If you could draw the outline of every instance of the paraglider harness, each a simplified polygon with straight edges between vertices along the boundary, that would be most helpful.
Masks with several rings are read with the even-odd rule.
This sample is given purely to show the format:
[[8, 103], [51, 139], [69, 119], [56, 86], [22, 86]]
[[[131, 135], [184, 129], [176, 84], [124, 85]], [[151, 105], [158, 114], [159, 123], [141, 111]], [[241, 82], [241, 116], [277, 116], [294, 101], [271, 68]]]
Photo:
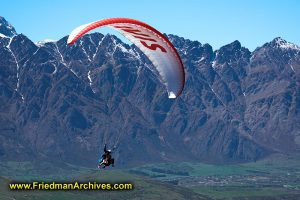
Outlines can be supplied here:
[[98, 168], [102, 167], [103, 168], [104, 168], [108, 166], [112, 165], [113, 168], [114, 166], [114, 160], [111, 155], [112, 151], [111, 150], [107, 150], [106, 148], [106, 144], [105, 143], [104, 150], [104, 154], [102, 155], [102, 159], [99, 160]]

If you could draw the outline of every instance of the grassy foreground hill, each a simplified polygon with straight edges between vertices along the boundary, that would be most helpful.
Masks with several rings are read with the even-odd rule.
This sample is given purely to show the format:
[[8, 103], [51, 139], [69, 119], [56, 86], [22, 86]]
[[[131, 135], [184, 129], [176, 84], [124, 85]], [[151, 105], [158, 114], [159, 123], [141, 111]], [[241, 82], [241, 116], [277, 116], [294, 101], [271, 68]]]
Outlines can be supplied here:
[[[102, 170], [80, 167], [64, 163], [57, 163], [54, 165], [50, 162], [0, 162], [0, 199], [14, 199], [18, 200], [27, 199], [62, 199], [88, 200], [97, 199], [162, 199], [166, 200], [170, 199], [174, 200], [187, 199], [244, 199], [259, 200], [300, 199], [300, 167], [299, 156], [295, 155], [291, 156], [281, 155], [278, 154], [256, 162], [240, 164], [224, 165], [218, 165], [199, 163], [161, 163], [145, 165], [128, 169], [116, 169], [110, 168]], [[54, 181], [77, 181], [81, 182], [94, 181], [101, 183], [107, 183], [128, 182], [134, 184], [134, 189], [126, 191], [16, 191], [12, 191], [8, 189], [8, 183], [15, 181], [34, 181], [32, 180], [49, 182]]]
[[[75, 200], [124, 199], [163, 199], [167, 200], [179, 199], [177, 200], [186, 199], [209, 199], [209, 198], [196, 193], [189, 189], [178, 186], [174, 186], [160, 181], [151, 180], [150, 178], [142, 177], [119, 170], [100, 170], [84, 169], [84, 168], [79, 171], [71, 171], [71, 176], [74, 175], [74, 177], [63, 180], [62, 174], [55, 176], [51, 176], [47, 177], [43, 175], [39, 177], [36, 174], [34, 170], [29, 171], [22, 179], [20, 175], [20, 170], [18, 173], [18, 180], [25, 180], [29, 182], [34, 180], [37, 181], [46, 181], [50, 182], [51, 180], [66, 181], [74, 181], [85, 182], [89, 181], [103, 183], [131, 182], [134, 186], [134, 189], [126, 191], [99, 191], [95, 190], [89, 191], [40, 191], [36, 190], [32, 191], [13, 191], [9, 189], [8, 184], [16, 181], [8, 177], [0, 177], [0, 200], [7, 200], [11, 199], [20, 200], [34, 199], [41, 200], [66, 200], [70, 199]], [[26, 163], [27, 167], [31, 167], [29, 163]], [[62, 170], [59, 172], [63, 172], [67, 173], [67, 171]], [[48, 168], [50, 172], [52, 169]], [[66, 175], [70, 177], [70, 174]]]

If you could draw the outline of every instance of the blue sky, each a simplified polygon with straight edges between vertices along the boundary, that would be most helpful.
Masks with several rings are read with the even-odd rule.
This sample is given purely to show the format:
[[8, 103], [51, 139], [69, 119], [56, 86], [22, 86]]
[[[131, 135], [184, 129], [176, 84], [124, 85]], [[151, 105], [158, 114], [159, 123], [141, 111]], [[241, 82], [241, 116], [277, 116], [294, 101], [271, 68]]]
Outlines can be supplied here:
[[[80, 25], [105, 18], [120, 17], [124, 17], [136, 19], [149, 24], [164, 33], [170, 33], [178, 35], [188, 39], [200, 41], [202, 43], [208, 43], [216, 49], [235, 40], [239, 40], [243, 45], [251, 50], [279, 36], [290, 42], [300, 45], [300, 1], [296, 0], [184, 0], [153, 0], [149, 1], [135, 0], [90, 0], [45, 0], [41, 1], [35, 0], [19, 0], [11, 1], [7, 0], [1, 2], [0, 15], [6, 18], [16, 29], [17, 33], [23, 33], [35, 42], [45, 39], [52, 39], [57, 40], [67, 35], [76, 27]], [[96, 30], [102, 33], [116, 33], [105, 28]]]

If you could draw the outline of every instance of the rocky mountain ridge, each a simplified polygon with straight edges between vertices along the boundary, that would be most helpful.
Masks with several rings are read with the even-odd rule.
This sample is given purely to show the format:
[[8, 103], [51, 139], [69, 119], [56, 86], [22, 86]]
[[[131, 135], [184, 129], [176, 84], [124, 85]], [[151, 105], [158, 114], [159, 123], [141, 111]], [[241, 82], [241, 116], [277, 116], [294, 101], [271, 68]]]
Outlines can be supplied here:
[[261, 158], [275, 152], [290, 153], [299, 151], [300, 139], [300, 91], [299, 87], [300, 59], [300, 51], [299, 47], [280, 38], [276, 38], [251, 52], [237, 41], [215, 50], [208, 44], [203, 44], [170, 34], [166, 35], [178, 51], [185, 65], [186, 81], [183, 94], [175, 100], [168, 99], [166, 91], [154, 67], [144, 54], [136, 46], [126, 44], [114, 35], [103, 35], [99, 33], [93, 33], [84, 36], [72, 46], [66, 46], [67, 36], [57, 41], [46, 41], [36, 44], [22, 34], [17, 34], [12, 26], [1, 16], [0, 25], [0, 68], [0, 160], [23, 159], [57, 159], [91, 166], [95, 164], [104, 144], [117, 147], [114, 155], [119, 165], [135, 165], [141, 163], [161, 161], [193, 160], [223, 163], [251, 161]]

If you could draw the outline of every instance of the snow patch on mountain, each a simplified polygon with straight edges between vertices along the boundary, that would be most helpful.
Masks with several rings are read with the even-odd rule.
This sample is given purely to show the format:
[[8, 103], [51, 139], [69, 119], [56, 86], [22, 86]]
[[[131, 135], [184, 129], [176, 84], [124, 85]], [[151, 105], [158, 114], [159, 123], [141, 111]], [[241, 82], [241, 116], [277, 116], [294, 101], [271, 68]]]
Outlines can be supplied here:
[[0, 33], [0, 38], [7, 38], [7, 36], [3, 34]]
[[102, 42], [105, 37], [102, 37], [102, 38], [99, 42], [96, 48], [96, 50], [93, 56], [93, 60], [94, 59]]
[[292, 49], [300, 51], [300, 47], [299, 47], [296, 45], [292, 43], [288, 42], [285, 40], [279, 37], [280, 38], [276, 38], [275, 40], [275, 44], [276, 42], [277, 47], [284, 49]]
[[54, 43], [58, 41], [56, 40], [49, 39], [46, 39], [39, 41], [35, 43], [38, 47], [44, 46], [46, 43]]
[[64, 59], [64, 58], [61, 53], [57, 45], [57, 43], [55, 43], [56, 50], [60, 57], [60, 60], [62, 63], [63, 64], [66, 66], [67, 66], [67, 64]]
[[89, 69], [88, 74], [88, 76], [89, 84], [94, 94], [95, 93], [97, 93], [93, 90], [92, 86], [92, 82], [93, 84], [91, 76], [91, 72]]
[[294, 68], [291, 64], [290, 66], [293, 72], [294, 71], [295, 72]]
[[80, 46], [82, 46], [82, 49], [87, 58], [91, 63], [92, 61], [90, 58], [90, 57], [87, 52], [85, 48], [85, 45], [83, 45], [83, 40], [80, 40]]
[[211, 86], [211, 91], [214, 93], [217, 98], [221, 103], [223, 105], [225, 105], [222, 101], [219, 95], [215, 92], [213, 88]]
[[215, 68], [216, 67], [216, 63], [218, 62], [214, 61], [212, 63], [212, 67]]
[[7, 46], [6, 47], [9, 51], [13, 57], [15, 62], [17, 66], [17, 86], [15, 90], [17, 91], [19, 87], [19, 64], [17, 59], [14, 53], [10, 48], [11, 43], [14, 37], [15, 36], [11, 37], [9, 42]]

